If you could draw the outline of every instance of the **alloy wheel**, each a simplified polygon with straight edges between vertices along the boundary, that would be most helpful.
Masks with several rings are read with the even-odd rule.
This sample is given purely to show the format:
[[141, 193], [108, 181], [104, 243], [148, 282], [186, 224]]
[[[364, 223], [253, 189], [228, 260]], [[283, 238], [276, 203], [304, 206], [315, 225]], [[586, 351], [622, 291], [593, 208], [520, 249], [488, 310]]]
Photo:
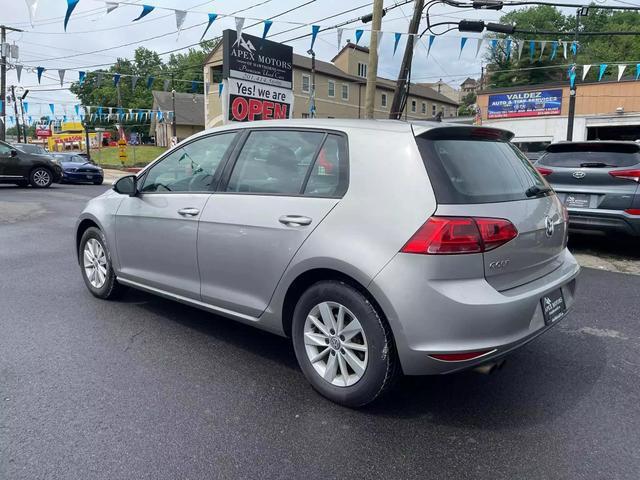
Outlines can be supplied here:
[[94, 238], [90, 238], [85, 245], [83, 253], [83, 262], [85, 274], [91, 285], [95, 288], [99, 289], [105, 284], [107, 277], [107, 262], [105, 250], [100, 242]]
[[304, 327], [304, 341], [306, 354], [316, 372], [326, 381], [335, 386], [342, 387], [352, 386], [362, 378], [367, 368], [368, 356], [368, 348], [366, 336], [361, 324], [353, 313], [343, 305], [335, 302], [322, 302], [314, 307], [307, 316]]
[[34, 183], [40, 187], [43, 187], [49, 184], [51, 178], [49, 173], [45, 170], [37, 170], [33, 175], [33, 179]]

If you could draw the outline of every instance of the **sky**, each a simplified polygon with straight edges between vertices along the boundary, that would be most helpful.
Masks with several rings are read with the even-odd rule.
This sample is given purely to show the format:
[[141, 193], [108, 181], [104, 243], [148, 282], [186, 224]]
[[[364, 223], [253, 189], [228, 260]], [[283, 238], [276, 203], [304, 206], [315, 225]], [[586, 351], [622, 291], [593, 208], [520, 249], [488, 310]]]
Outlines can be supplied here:
[[[49, 103], [54, 103], [71, 115], [77, 100], [68, 90], [71, 81], [78, 80], [78, 70], [93, 71], [92, 65], [114, 63], [117, 58], [132, 58], [135, 48], [141, 46], [160, 52], [179, 49], [198, 42], [206, 25], [208, 12], [231, 16], [218, 18], [209, 29], [206, 38], [218, 36], [224, 29], [235, 28], [233, 13], [242, 10], [237, 16], [247, 17], [246, 26], [300, 5], [307, 4], [290, 13], [274, 19], [267, 38], [292, 45], [295, 52], [304, 55], [310, 46], [310, 37], [292, 40], [311, 31], [310, 24], [317, 23], [323, 27], [359, 17], [371, 11], [371, 0], [127, 0], [107, 15], [104, 1], [80, 0], [69, 21], [67, 31], [62, 28], [67, 5], [66, 0], [40, 0], [31, 26], [27, 0], [0, 0], [3, 24], [24, 30], [8, 34], [7, 40], [20, 46], [20, 57], [17, 63], [25, 65], [19, 83], [14, 69], [7, 73], [8, 84], [29, 89], [30, 115], [49, 114]], [[427, 57], [427, 34], [421, 39], [414, 56], [411, 78], [412, 82], [437, 82], [440, 78], [456, 88], [467, 77], [479, 78], [483, 53], [476, 56], [477, 34], [464, 34], [454, 31], [437, 37]], [[378, 76], [395, 79], [399, 69], [406, 36], [401, 40], [397, 53], [393, 55], [394, 33], [407, 31], [413, 7], [411, 3], [389, 11], [383, 20]], [[462, 19], [481, 19], [496, 22], [504, 12], [462, 9], [439, 4], [430, 9], [432, 21], [458, 21]], [[332, 29], [318, 34], [314, 49], [318, 60], [330, 61], [339, 49], [336, 29]], [[344, 27], [342, 45], [355, 38], [355, 28], [366, 30], [359, 44], [368, 46], [370, 25], [357, 22]], [[177, 32], [175, 14], [171, 9], [188, 11], [181, 33]], [[142, 3], [157, 7], [149, 15], [137, 22], [131, 21], [142, 12]], [[243, 31], [261, 37], [263, 25], [259, 24]], [[37, 81], [35, 69], [38, 65], [46, 68], [41, 85]], [[57, 69], [67, 69], [62, 89]], [[460, 46], [462, 35], [469, 38], [461, 55]], [[404, 0], [384, 0], [385, 7], [392, 6]], [[318, 20], [346, 10], [353, 10], [328, 20]], [[621, 0], [601, 0], [600, 4], [622, 4]], [[420, 31], [427, 25], [423, 19]]]

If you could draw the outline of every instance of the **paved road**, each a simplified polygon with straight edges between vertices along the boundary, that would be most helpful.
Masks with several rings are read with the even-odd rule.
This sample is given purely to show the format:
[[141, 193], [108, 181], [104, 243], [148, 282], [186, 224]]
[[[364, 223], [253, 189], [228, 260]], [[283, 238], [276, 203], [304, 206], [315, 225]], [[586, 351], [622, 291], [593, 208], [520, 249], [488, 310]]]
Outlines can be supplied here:
[[[86, 199], [107, 188], [88, 186], [55, 186], [46, 192], [0, 186], [0, 479], [79, 479], [344, 478], [637, 479], [640, 468], [640, 333], [638, 310], [639, 276], [584, 269], [576, 309], [561, 325], [512, 356], [500, 373], [488, 377], [473, 373], [444, 377], [403, 379], [383, 402], [359, 412], [342, 408], [319, 397], [305, 382], [288, 341], [175, 303], [132, 291], [120, 303], [98, 301], [86, 291], [74, 259], [72, 226]], [[9, 212], [18, 209], [26, 216], [17, 218]]]

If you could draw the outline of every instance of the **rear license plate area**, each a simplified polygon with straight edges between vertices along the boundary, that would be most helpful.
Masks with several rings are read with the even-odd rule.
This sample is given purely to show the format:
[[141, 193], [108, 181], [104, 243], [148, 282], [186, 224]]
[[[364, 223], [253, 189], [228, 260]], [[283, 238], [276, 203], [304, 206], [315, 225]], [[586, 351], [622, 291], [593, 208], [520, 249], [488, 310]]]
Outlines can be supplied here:
[[544, 320], [546, 325], [552, 324], [563, 318], [566, 313], [566, 307], [562, 291], [560, 288], [545, 295], [541, 298], [541, 304]]
[[589, 208], [590, 204], [590, 195], [586, 194], [579, 194], [567, 193], [565, 199], [565, 206], [569, 208]]

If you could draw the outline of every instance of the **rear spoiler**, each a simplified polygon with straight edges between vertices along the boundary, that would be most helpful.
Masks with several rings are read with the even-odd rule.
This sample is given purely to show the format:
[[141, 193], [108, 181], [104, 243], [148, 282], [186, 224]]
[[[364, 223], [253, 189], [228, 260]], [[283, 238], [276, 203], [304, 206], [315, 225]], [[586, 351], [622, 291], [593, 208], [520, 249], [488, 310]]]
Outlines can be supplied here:
[[412, 124], [414, 135], [422, 138], [435, 140], [438, 139], [474, 139], [485, 140], [510, 141], [515, 135], [511, 132], [506, 130], [490, 127], [463, 125], [444, 124], [441, 126], [433, 127], [432, 125], [426, 126], [416, 124]]

